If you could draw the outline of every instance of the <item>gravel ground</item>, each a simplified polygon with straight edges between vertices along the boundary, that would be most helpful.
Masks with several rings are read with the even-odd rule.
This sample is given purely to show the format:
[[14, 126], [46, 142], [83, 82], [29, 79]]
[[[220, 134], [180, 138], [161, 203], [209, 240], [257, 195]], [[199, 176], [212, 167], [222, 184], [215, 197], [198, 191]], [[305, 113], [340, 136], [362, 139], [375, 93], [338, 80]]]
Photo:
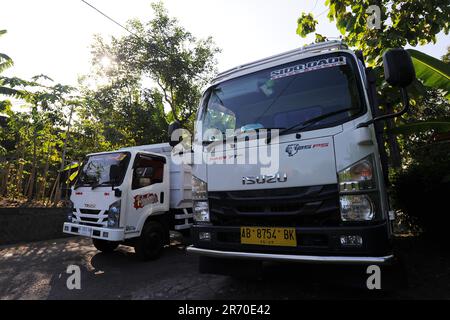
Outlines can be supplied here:
[[[365, 285], [367, 277], [365, 268], [344, 266], [282, 265], [274, 264], [265, 266], [262, 276], [255, 278], [236, 278], [224, 276], [198, 274], [198, 257], [185, 254], [185, 246], [176, 238], [170, 247], [166, 248], [164, 254], [159, 260], [145, 263], [139, 261], [135, 256], [132, 248], [121, 246], [114, 254], [106, 255], [95, 250], [89, 239], [76, 238], [54, 240], [0, 247], [0, 299], [211, 299], [280, 299], [284, 300], [301, 299], [450, 299], [450, 253], [448, 249], [427, 244], [424, 240], [417, 238], [402, 238], [397, 240], [399, 249], [406, 267], [397, 272], [382, 273], [382, 285], [385, 290], [374, 292], [366, 289]], [[68, 265], [78, 265], [81, 269], [81, 290], [68, 290], [66, 284], [69, 275], [66, 271]], [[402, 281], [407, 275], [408, 283]]]

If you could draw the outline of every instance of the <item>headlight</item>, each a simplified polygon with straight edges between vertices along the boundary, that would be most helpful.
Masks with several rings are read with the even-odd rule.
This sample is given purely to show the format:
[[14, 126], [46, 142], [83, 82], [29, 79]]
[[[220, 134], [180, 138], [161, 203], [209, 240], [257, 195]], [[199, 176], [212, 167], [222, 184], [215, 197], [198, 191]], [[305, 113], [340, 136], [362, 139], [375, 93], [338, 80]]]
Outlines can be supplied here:
[[192, 196], [194, 201], [197, 200], [207, 200], [207, 183], [199, 179], [194, 176], [192, 176]]
[[74, 204], [70, 199], [69, 202], [69, 207], [67, 213], [67, 222], [68, 222], [72, 223], [73, 221]]
[[347, 221], [345, 222], [354, 221], [372, 221], [375, 215], [374, 206], [372, 201], [368, 195], [346, 195], [340, 197], [341, 217], [342, 221]]
[[199, 222], [210, 222], [209, 207], [208, 202], [206, 201], [194, 201], [193, 205], [194, 221]]
[[207, 187], [207, 183], [193, 176], [192, 179], [192, 191], [193, 205], [194, 221], [201, 223], [210, 222], [209, 207], [208, 200]]
[[367, 190], [375, 189], [376, 184], [375, 184], [373, 160], [371, 156], [360, 161], [339, 173], [339, 186], [341, 192], [351, 192]]
[[345, 222], [367, 221], [371, 221], [375, 219], [376, 213], [380, 207], [377, 186], [375, 176], [373, 155], [372, 155], [359, 161], [338, 173], [339, 183], [341, 220]]
[[111, 228], [118, 228], [119, 226], [120, 219], [121, 205], [121, 201], [119, 200], [111, 205], [108, 211], [108, 227]]

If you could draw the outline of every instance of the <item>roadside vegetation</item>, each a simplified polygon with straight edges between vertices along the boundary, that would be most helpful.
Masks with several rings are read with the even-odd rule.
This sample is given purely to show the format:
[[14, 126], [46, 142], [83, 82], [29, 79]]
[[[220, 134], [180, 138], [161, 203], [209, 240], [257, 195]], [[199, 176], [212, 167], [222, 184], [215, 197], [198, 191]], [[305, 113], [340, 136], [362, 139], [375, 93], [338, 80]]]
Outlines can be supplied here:
[[[46, 206], [61, 205], [60, 201], [65, 199], [68, 185], [76, 174], [78, 165], [88, 153], [105, 151], [130, 146], [166, 142], [168, 123], [177, 120], [186, 127], [192, 128], [194, 115], [202, 88], [216, 72], [215, 54], [220, 52], [211, 39], [197, 39], [174, 19], [170, 17], [161, 3], [152, 4], [155, 18], [146, 22], [130, 20], [126, 27], [130, 32], [128, 36], [106, 39], [97, 35], [92, 42], [92, 72], [81, 77], [77, 88], [55, 83], [47, 75], [39, 75], [29, 80], [3, 76], [2, 72], [13, 66], [13, 59], [3, 52], [0, 56], [0, 206]], [[0, 30], [0, 39], [5, 34], [7, 30]], [[16, 101], [14, 108], [11, 101]]]

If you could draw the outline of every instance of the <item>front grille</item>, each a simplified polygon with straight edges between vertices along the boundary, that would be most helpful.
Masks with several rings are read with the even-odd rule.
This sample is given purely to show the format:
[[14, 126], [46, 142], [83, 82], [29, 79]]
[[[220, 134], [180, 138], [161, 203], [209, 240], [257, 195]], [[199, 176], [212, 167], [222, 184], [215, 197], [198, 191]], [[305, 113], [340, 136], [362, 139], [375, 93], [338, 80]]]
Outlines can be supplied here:
[[212, 223], [219, 226], [288, 226], [292, 227], [313, 226], [335, 226], [340, 224], [339, 199], [338, 186], [335, 184], [328, 185], [279, 189], [241, 191], [219, 192], [208, 192], [211, 219]]
[[80, 224], [94, 226], [105, 226], [107, 222], [107, 216], [103, 215], [101, 210], [85, 209], [79, 209], [80, 214], [79, 216], [79, 220]]
[[80, 213], [85, 214], [97, 215], [101, 212], [100, 210], [86, 209], [80, 209]]

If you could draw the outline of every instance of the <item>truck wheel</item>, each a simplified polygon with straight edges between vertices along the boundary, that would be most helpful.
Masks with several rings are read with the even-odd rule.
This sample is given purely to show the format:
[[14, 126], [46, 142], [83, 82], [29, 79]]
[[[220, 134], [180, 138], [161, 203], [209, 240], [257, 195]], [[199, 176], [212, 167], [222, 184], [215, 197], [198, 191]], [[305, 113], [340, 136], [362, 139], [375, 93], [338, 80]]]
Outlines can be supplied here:
[[119, 244], [118, 242], [114, 242], [93, 238], [95, 239], [92, 239], [93, 244], [96, 248], [98, 250], [105, 253], [109, 253], [113, 252], [118, 246]]
[[155, 260], [161, 255], [164, 245], [165, 234], [165, 230], [161, 224], [154, 221], [150, 221], [145, 224], [141, 235], [137, 241], [135, 247], [135, 251], [140, 260], [144, 261]]

